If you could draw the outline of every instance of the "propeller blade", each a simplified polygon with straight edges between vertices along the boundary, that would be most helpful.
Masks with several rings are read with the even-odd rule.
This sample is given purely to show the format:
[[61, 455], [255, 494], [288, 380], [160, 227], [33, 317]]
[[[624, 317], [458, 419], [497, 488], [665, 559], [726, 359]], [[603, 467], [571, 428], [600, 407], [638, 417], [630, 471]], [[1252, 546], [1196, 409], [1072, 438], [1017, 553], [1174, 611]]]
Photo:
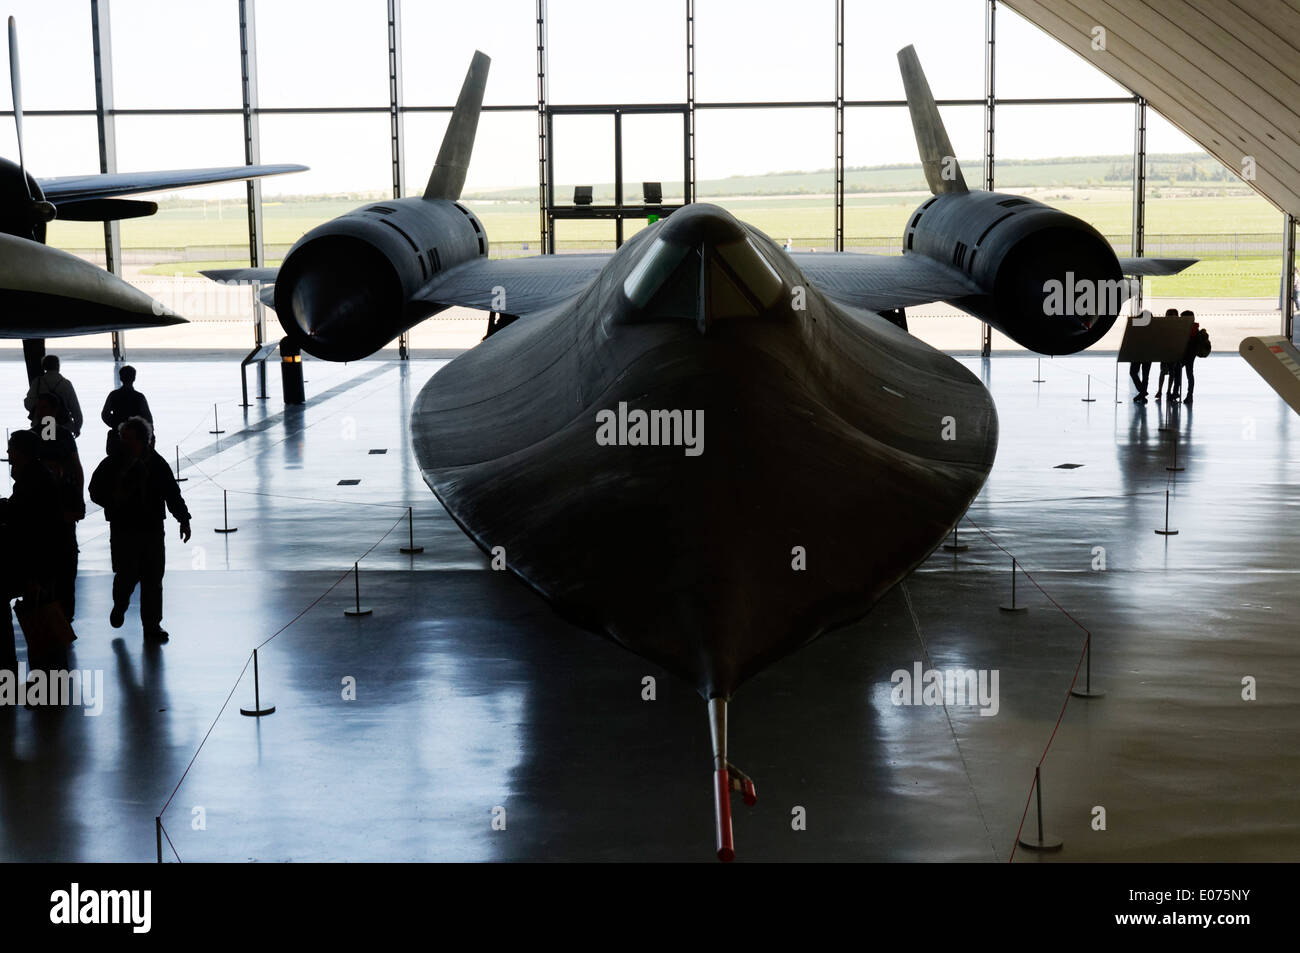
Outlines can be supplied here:
[[23, 146], [23, 122], [20, 72], [16, 22], [13, 16], [8, 17], [8, 32], [11, 90], [16, 132], [20, 172], [30, 200], [35, 201], [26, 173]]

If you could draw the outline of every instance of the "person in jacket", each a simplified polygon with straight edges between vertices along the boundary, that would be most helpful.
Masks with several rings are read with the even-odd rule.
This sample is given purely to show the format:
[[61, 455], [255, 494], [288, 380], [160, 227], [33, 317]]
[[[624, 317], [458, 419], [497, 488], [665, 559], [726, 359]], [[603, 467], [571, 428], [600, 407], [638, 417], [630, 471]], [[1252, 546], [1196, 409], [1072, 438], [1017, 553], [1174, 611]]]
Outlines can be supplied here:
[[84, 474], [75, 439], [70, 430], [56, 422], [65, 416], [60, 399], [51, 392], [38, 396], [33, 412], [32, 432], [39, 438], [38, 457], [54, 481], [59, 501], [60, 516], [51, 545], [51, 557], [54, 561], [55, 571], [52, 594], [59, 603], [68, 622], [73, 622], [75, 615], [75, 596], [79, 557], [76, 524], [85, 517]]
[[[62, 505], [57, 484], [40, 458], [41, 440], [32, 430], [18, 430], [11, 434], [7, 447], [13, 485], [10, 497], [0, 500], [0, 526], [3, 532], [3, 550], [0, 554], [0, 583], [3, 587], [4, 615], [10, 615], [8, 601], [18, 595], [36, 605], [53, 596], [58, 575], [57, 542], [62, 522]], [[6, 625], [0, 625], [0, 668], [16, 667], [11, 617]], [[61, 668], [66, 660], [66, 651], [42, 657], [29, 645], [28, 665], [31, 670]]]
[[130, 417], [119, 426], [121, 452], [106, 457], [96, 468], [90, 482], [90, 499], [102, 507], [110, 524], [110, 548], [114, 580], [110, 625], [120, 629], [136, 585], [140, 588], [140, 617], [146, 641], [167, 642], [170, 637], [161, 625], [163, 615], [162, 586], [165, 564], [164, 528], [167, 510], [180, 523], [180, 538], [187, 543], [191, 537], [190, 515], [168, 463], [151, 447], [152, 426], [140, 416]]
[[33, 381], [24, 402], [25, 407], [34, 423], [36, 416], [36, 402], [41, 395], [51, 394], [58, 398], [63, 416], [58, 422], [72, 432], [73, 438], [78, 438], [84, 421], [81, 408], [73, 384], [60, 374], [60, 363], [58, 355], [45, 355], [42, 364], [43, 373]]
[[106, 443], [106, 453], [111, 455], [120, 449], [118, 427], [132, 416], [139, 416], [153, 425], [153, 418], [145, 395], [136, 390], [134, 386], [137, 375], [136, 369], [128, 364], [120, 368], [118, 374], [121, 386], [109, 392], [105, 401], [101, 414], [101, 419], [109, 428]]

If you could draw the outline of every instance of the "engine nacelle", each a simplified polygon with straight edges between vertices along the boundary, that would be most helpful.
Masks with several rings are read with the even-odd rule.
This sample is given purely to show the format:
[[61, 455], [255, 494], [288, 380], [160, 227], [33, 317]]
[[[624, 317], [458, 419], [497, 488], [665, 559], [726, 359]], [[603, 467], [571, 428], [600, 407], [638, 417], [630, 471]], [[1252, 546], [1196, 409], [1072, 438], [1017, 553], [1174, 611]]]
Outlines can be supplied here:
[[933, 196], [911, 216], [904, 235], [904, 248], [958, 268], [985, 291], [953, 302], [1025, 347], [1043, 354], [1064, 355], [1083, 350], [1097, 341], [1111, 328], [1130, 292], [1112, 248], [1093, 227], [1071, 215], [1025, 197], [980, 191], [961, 194], [949, 193]]
[[25, 185], [23, 172], [16, 163], [0, 158], [0, 232], [41, 242], [46, 240], [46, 224], [48, 218], [35, 214], [34, 207], [37, 203], [44, 203], [44, 196], [36, 179], [28, 172]]
[[488, 253], [487, 235], [477, 217], [457, 201], [407, 198], [370, 204], [315, 227], [294, 244], [275, 278], [275, 310], [287, 336], [307, 353], [324, 360], [345, 361], [367, 357], [437, 310], [413, 301], [414, 294], [438, 273]]

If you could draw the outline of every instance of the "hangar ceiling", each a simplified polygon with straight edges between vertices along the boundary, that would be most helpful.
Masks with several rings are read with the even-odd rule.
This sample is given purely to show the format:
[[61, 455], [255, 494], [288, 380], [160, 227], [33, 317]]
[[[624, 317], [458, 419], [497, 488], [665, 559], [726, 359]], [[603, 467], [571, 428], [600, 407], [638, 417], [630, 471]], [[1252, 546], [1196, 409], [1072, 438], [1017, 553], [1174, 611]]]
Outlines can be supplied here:
[[[1150, 106], [1232, 169], [1242, 170], [1244, 156], [1255, 158], [1254, 189], [1288, 213], [1300, 216], [1300, 0], [1004, 0], [1005, 4], [1084, 57], [1117, 82], [1146, 99]], [[1094, 28], [1104, 28], [1104, 49], [1094, 49]]]

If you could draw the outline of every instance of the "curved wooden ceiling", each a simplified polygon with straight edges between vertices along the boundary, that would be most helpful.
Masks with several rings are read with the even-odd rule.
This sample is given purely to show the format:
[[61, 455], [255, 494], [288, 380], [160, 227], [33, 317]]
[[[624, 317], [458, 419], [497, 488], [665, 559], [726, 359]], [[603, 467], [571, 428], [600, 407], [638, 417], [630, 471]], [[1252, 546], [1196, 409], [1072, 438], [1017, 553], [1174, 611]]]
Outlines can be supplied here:
[[[1231, 168], [1242, 171], [1244, 157], [1254, 157], [1254, 189], [1283, 210], [1300, 217], [1300, 0], [1002, 0], [1010, 7], [1149, 103], [1151, 107]], [[1094, 28], [1104, 28], [1105, 49], [1094, 49]]]

